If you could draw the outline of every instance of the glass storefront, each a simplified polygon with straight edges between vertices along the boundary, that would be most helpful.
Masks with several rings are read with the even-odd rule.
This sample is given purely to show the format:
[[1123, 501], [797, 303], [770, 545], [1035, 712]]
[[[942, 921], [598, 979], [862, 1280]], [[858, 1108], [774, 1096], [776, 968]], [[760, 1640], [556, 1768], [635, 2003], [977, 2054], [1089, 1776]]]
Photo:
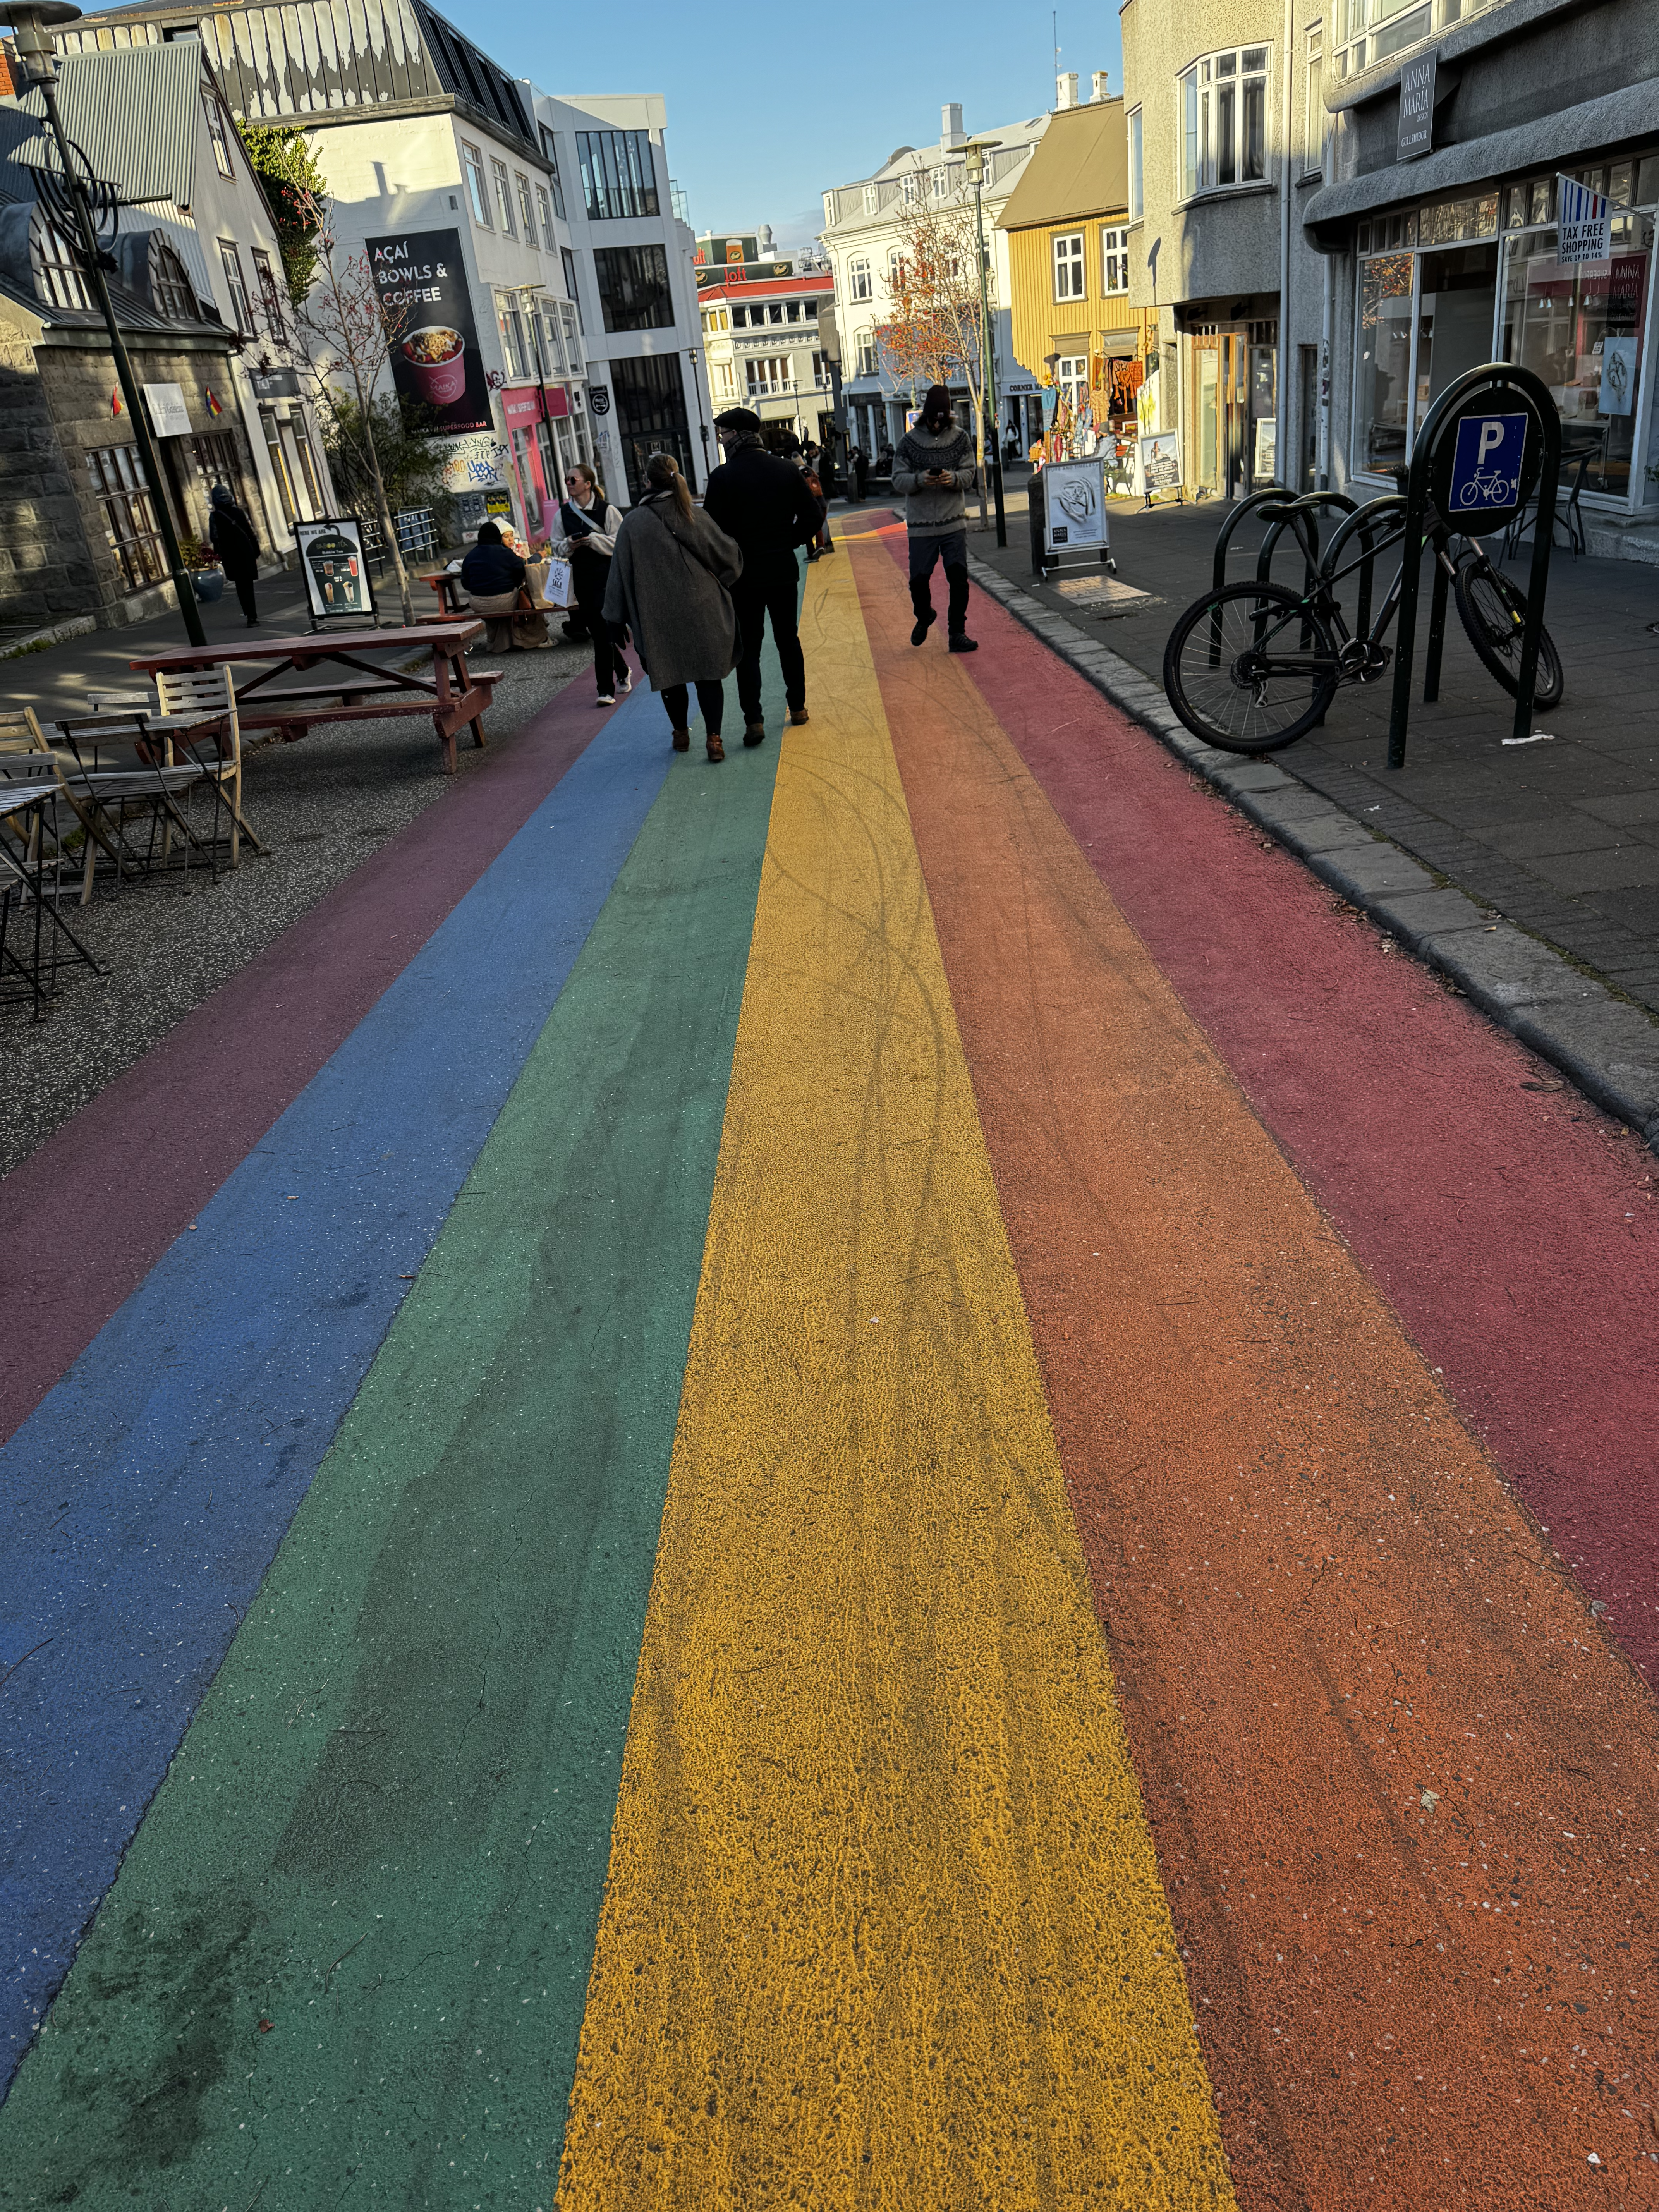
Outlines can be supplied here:
[[1654, 222], [1647, 204], [1659, 197], [1659, 156], [1582, 168], [1573, 173], [1615, 203], [1608, 259], [1567, 265], [1557, 259], [1553, 178], [1535, 179], [1362, 222], [1358, 228], [1352, 463], [1356, 473], [1386, 477], [1405, 465], [1431, 405], [1457, 376], [1490, 359], [1509, 360], [1538, 373], [1561, 409], [1567, 481], [1576, 482], [1583, 462], [1584, 496], [1639, 507], [1659, 505], [1659, 389], [1646, 363]]
[[1636, 240], [1634, 222], [1627, 217], [1615, 226], [1610, 261], [1564, 265], [1557, 259], [1555, 228], [1521, 230], [1509, 239], [1500, 351], [1503, 357], [1535, 371], [1549, 388], [1563, 416], [1564, 461], [1571, 478], [1586, 459], [1583, 489], [1626, 500], [1630, 494], [1649, 276], [1650, 251]]

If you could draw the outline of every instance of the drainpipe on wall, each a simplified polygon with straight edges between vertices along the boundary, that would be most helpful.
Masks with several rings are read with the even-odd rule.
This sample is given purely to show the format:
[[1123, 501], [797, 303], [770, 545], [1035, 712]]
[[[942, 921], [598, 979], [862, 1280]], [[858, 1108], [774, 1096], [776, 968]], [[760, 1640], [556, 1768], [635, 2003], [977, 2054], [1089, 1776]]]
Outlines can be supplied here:
[[1281, 165], [1281, 230], [1279, 262], [1278, 370], [1276, 383], [1275, 479], [1294, 489], [1289, 462], [1289, 404], [1291, 228], [1292, 201], [1292, 152], [1291, 143], [1293, 58], [1293, 0], [1284, 0], [1284, 64], [1281, 103], [1282, 157]]
[[1331, 255], [1322, 256], [1322, 337], [1319, 365], [1319, 400], [1317, 421], [1316, 489], [1330, 490], [1330, 404], [1334, 324], [1334, 282]]

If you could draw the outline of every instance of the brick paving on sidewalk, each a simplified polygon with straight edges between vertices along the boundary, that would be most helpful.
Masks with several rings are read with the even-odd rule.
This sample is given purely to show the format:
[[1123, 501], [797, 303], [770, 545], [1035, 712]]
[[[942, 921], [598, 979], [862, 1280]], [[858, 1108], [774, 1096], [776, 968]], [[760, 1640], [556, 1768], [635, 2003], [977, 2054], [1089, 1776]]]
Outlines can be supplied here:
[[[1449, 604], [1440, 700], [1414, 702], [1406, 769], [1391, 774], [1385, 766], [1390, 684], [1341, 690], [1324, 727], [1272, 757], [1275, 764], [1524, 929], [1547, 940], [1646, 1009], [1659, 1013], [1659, 571], [1641, 563], [1579, 557], [1559, 548], [1553, 557], [1547, 617], [1567, 674], [1564, 702], [1534, 720], [1553, 741], [1510, 748], [1513, 705], [1474, 658]], [[1109, 501], [1117, 582], [1149, 596], [1090, 596], [1032, 575], [1024, 483], [1007, 489], [1008, 546], [999, 550], [991, 532], [969, 532], [971, 553], [1161, 686], [1164, 646], [1180, 611], [1210, 585], [1214, 542], [1229, 508], [1212, 501], [1146, 511], [1133, 501]], [[1246, 517], [1230, 549], [1229, 580], [1252, 577], [1261, 532]], [[1426, 590], [1419, 619], [1417, 689], [1419, 694], [1427, 620]], [[1293, 547], [1285, 543], [1277, 570], [1285, 582], [1298, 572]], [[1524, 587], [1530, 545], [1510, 568]], [[1379, 562], [1378, 596], [1390, 571], [1388, 554]]]

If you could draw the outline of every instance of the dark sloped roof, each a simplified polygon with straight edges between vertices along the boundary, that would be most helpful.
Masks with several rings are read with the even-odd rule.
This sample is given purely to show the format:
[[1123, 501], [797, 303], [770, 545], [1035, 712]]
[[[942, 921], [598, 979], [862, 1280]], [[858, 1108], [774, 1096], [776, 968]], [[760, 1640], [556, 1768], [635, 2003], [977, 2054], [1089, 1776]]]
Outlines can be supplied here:
[[422, 0], [210, 0], [193, 7], [176, 0], [140, 0], [140, 3], [99, 11], [56, 35], [61, 50], [86, 52], [117, 39], [158, 40], [163, 28], [194, 28], [235, 113], [258, 123], [453, 97], [533, 150], [538, 145], [532, 119], [512, 76]]

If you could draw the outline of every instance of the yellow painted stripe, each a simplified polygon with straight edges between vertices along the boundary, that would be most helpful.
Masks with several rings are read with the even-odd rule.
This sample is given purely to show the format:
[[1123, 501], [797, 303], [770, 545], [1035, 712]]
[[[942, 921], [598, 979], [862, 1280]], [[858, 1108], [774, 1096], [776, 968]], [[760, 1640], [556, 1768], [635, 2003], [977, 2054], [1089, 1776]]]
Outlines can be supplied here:
[[562, 2174], [562, 2209], [952, 2209], [1232, 2205], [1216, 2116], [1064, 1485], [852, 580], [842, 562], [810, 571], [806, 617], [813, 720], [788, 737], [780, 769], [665, 1518], [632, 1716]]

